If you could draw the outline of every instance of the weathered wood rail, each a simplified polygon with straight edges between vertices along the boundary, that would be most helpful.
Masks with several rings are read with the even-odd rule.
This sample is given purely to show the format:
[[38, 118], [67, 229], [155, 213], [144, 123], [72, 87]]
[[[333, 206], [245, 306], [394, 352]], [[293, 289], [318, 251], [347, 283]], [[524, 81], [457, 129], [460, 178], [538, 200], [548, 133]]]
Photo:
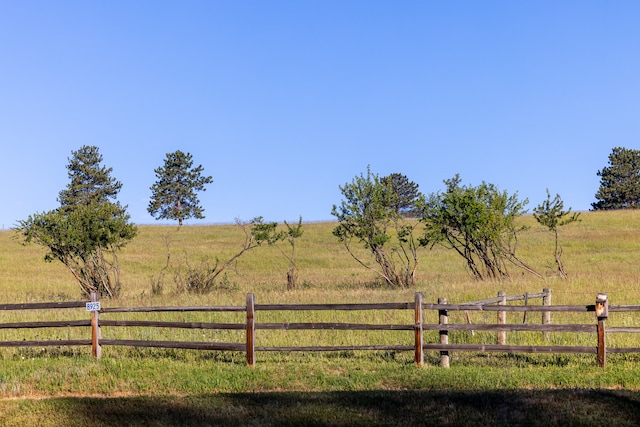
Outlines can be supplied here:
[[[0, 304], [0, 312], [16, 310], [47, 310], [83, 308], [91, 314], [87, 320], [65, 320], [0, 323], [0, 329], [69, 328], [91, 328], [91, 337], [86, 339], [16, 340], [0, 341], [1, 347], [92, 346], [92, 356], [100, 359], [102, 346], [127, 346], [245, 352], [248, 365], [255, 366], [257, 352], [288, 352], [355, 351], [378, 350], [413, 351], [416, 364], [423, 365], [425, 351], [440, 351], [440, 366], [449, 367], [451, 352], [559, 353], [594, 354], [599, 366], [605, 366], [607, 353], [627, 353], [640, 352], [640, 348], [606, 348], [606, 334], [619, 332], [640, 334], [640, 326], [604, 327], [609, 313], [640, 312], [640, 305], [609, 306], [605, 294], [598, 294], [594, 304], [582, 305], [550, 305], [550, 291], [545, 289], [542, 293], [508, 297], [503, 292], [496, 298], [464, 304], [447, 304], [446, 299], [439, 299], [437, 304], [424, 303], [422, 293], [416, 293], [413, 302], [393, 303], [321, 304], [256, 304], [254, 294], [247, 294], [245, 305], [235, 306], [101, 307], [94, 295], [91, 301], [50, 303]], [[395, 344], [339, 345], [257, 346], [257, 332], [270, 330], [397, 331], [412, 332], [414, 341]], [[414, 323], [388, 324], [329, 322], [280, 322], [262, 323], [258, 321], [258, 312], [282, 311], [399, 311], [413, 311]], [[221, 342], [126, 339], [112, 339], [102, 336], [102, 328], [127, 328], [131, 327], [179, 329], [234, 330], [244, 331], [244, 342]], [[123, 320], [104, 319], [115, 313], [166, 313], [171, 312], [198, 312], [245, 313], [245, 322], [239, 323], [200, 322], [131, 319]], [[506, 345], [506, 332], [542, 332], [547, 338], [549, 333], [585, 333], [594, 335], [593, 346], [544, 345]], [[497, 343], [449, 343], [449, 334], [463, 331], [477, 331], [497, 333]], [[594, 322], [577, 324], [550, 324], [550, 314], [555, 313], [595, 313]], [[470, 323], [469, 312], [497, 312], [497, 323]], [[509, 312], [520, 312], [524, 314], [523, 323], [505, 323]], [[526, 323], [528, 313], [542, 313], [542, 324]], [[451, 323], [451, 312], [465, 312], [465, 323]], [[425, 331], [438, 331], [438, 339], [433, 342], [425, 342]], [[527, 302], [533, 298], [542, 298], [544, 305], [531, 305]], [[505, 305], [506, 301], [523, 300], [526, 305]], [[429, 323], [426, 319], [438, 322]]]

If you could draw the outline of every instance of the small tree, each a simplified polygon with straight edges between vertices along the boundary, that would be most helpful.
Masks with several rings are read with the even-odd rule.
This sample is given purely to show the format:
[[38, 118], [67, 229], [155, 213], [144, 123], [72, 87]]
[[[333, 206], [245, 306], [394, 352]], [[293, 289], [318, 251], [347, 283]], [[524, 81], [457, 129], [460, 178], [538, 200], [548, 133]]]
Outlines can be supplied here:
[[417, 213], [416, 205], [421, 195], [418, 189], [418, 184], [411, 181], [404, 175], [399, 173], [393, 173], [382, 178], [381, 182], [391, 193], [389, 198], [391, 206], [397, 215], [406, 216], [404, 217], [411, 216], [415, 217]]
[[[389, 286], [403, 288], [413, 286], [418, 262], [416, 241], [413, 236], [415, 224], [408, 222], [398, 215], [393, 205], [394, 195], [389, 186], [384, 185], [378, 176], [367, 169], [367, 174], [354, 177], [352, 182], [339, 187], [344, 197], [340, 206], [333, 205], [332, 213], [338, 220], [339, 224], [332, 232], [357, 262], [379, 275]], [[351, 246], [354, 239], [366, 249], [374, 258], [379, 270], [357, 256]]]
[[554, 256], [559, 275], [565, 279], [567, 275], [561, 259], [562, 252], [562, 248], [559, 243], [558, 234], [558, 227], [574, 222], [579, 221], [579, 213], [571, 213], [571, 207], [566, 212], [563, 208], [563, 202], [558, 193], [551, 201], [549, 190], [547, 188], [547, 199], [535, 208], [533, 215], [537, 222], [546, 227], [554, 233], [555, 243]]
[[506, 191], [501, 192], [493, 184], [483, 183], [476, 187], [460, 185], [460, 178], [457, 173], [453, 179], [445, 180], [446, 192], [431, 194], [425, 201], [422, 207], [421, 220], [425, 226], [425, 235], [420, 239], [421, 245], [430, 246], [437, 244], [453, 249], [466, 260], [468, 269], [478, 279], [508, 277], [507, 261], [538, 276], [541, 276], [516, 256], [517, 234], [526, 228], [516, 226], [515, 220], [524, 213], [524, 206], [528, 200], [519, 201], [516, 194], [510, 196]]
[[22, 235], [25, 244], [33, 242], [49, 249], [45, 256], [45, 261], [59, 260], [67, 267], [79, 284], [83, 295], [88, 298], [92, 291], [106, 297], [118, 297], [121, 289], [117, 252], [127, 244], [138, 232], [134, 224], [129, 223], [129, 216], [120, 204], [109, 199], [114, 199], [122, 185], [110, 176], [111, 170], [100, 165], [102, 158], [96, 146], [83, 146], [80, 150], [72, 152], [73, 155], [68, 166], [70, 182], [65, 190], [61, 191], [58, 199], [61, 205], [58, 209], [30, 216], [25, 220], [18, 222], [17, 231]]
[[609, 156], [609, 165], [596, 173], [601, 178], [600, 187], [595, 195], [597, 202], [592, 203], [593, 210], [628, 209], [634, 209], [640, 207], [640, 150], [616, 147]]
[[283, 233], [283, 238], [287, 240], [291, 247], [291, 251], [289, 255], [283, 250], [279, 248], [284, 256], [286, 257], [289, 262], [289, 269], [287, 273], [287, 290], [291, 290], [297, 288], [298, 282], [298, 268], [295, 261], [296, 240], [301, 237], [303, 233], [302, 224], [302, 217], [300, 217], [296, 226], [293, 226], [284, 221], [286, 229]]
[[234, 267], [241, 256], [250, 251], [265, 244], [272, 245], [283, 238], [283, 234], [277, 231], [277, 222], [271, 222], [265, 223], [262, 217], [256, 217], [248, 223], [236, 219], [236, 225], [243, 231], [245, 238], [239, 250], [227, 260], [222, 262], [216, 257], [214, 261], [207, 259], [202, 260], [199, 265], [190, 265], [185, 256], [185, 266], [181, 265], [174, 267], [170, 266], [171, 254], [168, 239], [166, 239], [167, 251], [167, 257], [166, 264], [156, 279], [152, 279], [152, 291], [156, 290], [161, 291], [164, 287], [163, 281], [167, 272], [174, 271], [174, 280], [179, 290], [185, 290], [191, 293], [200, 294], [206, 294], [219, 287], [225, 276], [220, 280], [221, 274]]
[[202, 175], [203, 169], [201, 165], [193, 167], [192, 155], [179, 150], [172, 153], [167, 153], [163, 166], [154, 170], [157, 180], [151, 187], [152, 194], [148, 208], [148, 212], [157, 219], [169, 219], [178, 221], [180, 227], [184, 220], [192, 217], [200, 219], [204, 218], [203, 210], [195, 192], [206, 191], [205, 185], [213, 182], [212, 177]]

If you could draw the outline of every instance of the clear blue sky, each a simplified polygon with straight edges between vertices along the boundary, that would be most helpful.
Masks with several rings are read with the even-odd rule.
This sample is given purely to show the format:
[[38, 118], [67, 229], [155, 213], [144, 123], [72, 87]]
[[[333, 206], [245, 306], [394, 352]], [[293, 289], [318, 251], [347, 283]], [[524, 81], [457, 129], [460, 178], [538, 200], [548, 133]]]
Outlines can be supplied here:
[[383, 1], [379, 0], [147, 1], [0, 1], [0, 89], [1, 193], [0, 222], [5, 229], [31, 214], [57, 208], [57, 193], [66, 186], [68, 156], [83, 145], [97, 145], [114, 177], [124, 183], [119, 198], [137, 224], [158, 224], [146, 211], [155, 168], [162, 165], [166, 152], [188, 151], [215, 181], [199, 196], [207, 219], [185, 223], [228, 223], [261, 215], [268, 221], [331, 221], [331, 207], [342, 199], [339, 187], [370, 168], [376, 174], [403, 173], [426, 194], [443, 189], [442, 181], [459, 172], [464, 185], [486, 181], [529, 200], [529, 211], [546, 198], [546, 187], [575, 211], [589, 210], [599, 185], [597, 171], [606, 166], [612, 147], [638, 148], [640, 133], [640, 1], [539, 0], [507, 1]]

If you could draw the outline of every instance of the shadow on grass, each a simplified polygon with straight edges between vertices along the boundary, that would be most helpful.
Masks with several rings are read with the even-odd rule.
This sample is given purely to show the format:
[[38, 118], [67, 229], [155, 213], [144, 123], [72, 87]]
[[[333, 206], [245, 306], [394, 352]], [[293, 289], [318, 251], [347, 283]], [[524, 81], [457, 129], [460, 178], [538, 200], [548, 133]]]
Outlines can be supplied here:
[[0, 402], [4, 413], [0, 418], [7, 425], [17, 425], [18, 419], [11, 416], [12, 410], [23, 415], [31, 410], [33, 425], [150, 426], [249, 426], [254, 425], [277, 426], [341, 426], [462, 425], [597, 426], [603, 425], [628, 426], [640, 425], [640, 392], [619, 390], [509, 390], [487, 391], [435, 391], [431, 390], [299, 393], [295, 392], [278, 392], [198, 395], [177, 397], [167, 396], [108, 398], [59, 398], [36, 401]]

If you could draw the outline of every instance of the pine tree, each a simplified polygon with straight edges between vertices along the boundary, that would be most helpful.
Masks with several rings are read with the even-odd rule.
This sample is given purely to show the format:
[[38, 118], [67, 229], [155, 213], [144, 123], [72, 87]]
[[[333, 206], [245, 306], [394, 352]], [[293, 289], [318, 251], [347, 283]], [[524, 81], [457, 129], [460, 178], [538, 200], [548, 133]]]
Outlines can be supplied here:
[[89, 205], [93, 203], [103, 203], [107, 202], [111, 199], [115, 199], [122, 186], [122, 184], [110, 175], [113, 169], [105, 167], [100, 164], [103, 159], [96, 146], [84, 146], [76, 151], [72, 151], [72, 155], [67, 166], [70, 182], [65, 190], [60, 191], [58, 199], [62, 207], [77, 205]]
[[77, 151], [73, 151], [67, 167], [70, 183], [59, 194], [60, 207], [52, 211], [33, 214], [27, 220], [19, 221], [17, 229], [22, 235], [25, 243], [34, 242], [47, 248], [46, 261], [58, 260], [63, 263], [79, 283], [83, 296], [88, 297], [93, 291], [107, 297], [117, 297], [121, 289], [117, 251], [124, 247], [137, 233], [137, 227], [129, 221], [129, 216], [126, 211], [115, 199], [122, 184], [110, 176], [112, 169], [101, 166], [102, 158], [96, 146], [84, 146]]
[[609, 156], [609, 166], [605, 167], [596, 174], [601, 177], [600, 187], [595, 196], [598, 201], [591, 204], [594, 210], [627, 209], [631, 209], [640, 208], [640, 150], [616, 147]]
[[202, 176], [203, 169], [201, 165], [193, 167], [192, 155], [179, 150], [172, 153], [167, 153], [163, 166], [154, 170], [157, 180], [151, 187], [152, 194], [148, 208], [148, 212], [157, 219], [165, 219], [178, 220], [179, 226], [183, 226], [183, 220], [193, 217], [200, 219], [204, 218], [203, 210], [195, 192], [206, 191], [205, 184], [213, 183], [212, 176]]
[[416, 213], [416, 203], [420, 197], [420, 193], [418, 189], [418, 184], [411, 181], [404, 175], [399, 173], [393, 173], [380, 179], [381, 183], [391, 192], [390, 200], [391, 206], [394, 210], [396, 214], [404, 216], [414, 216]]

